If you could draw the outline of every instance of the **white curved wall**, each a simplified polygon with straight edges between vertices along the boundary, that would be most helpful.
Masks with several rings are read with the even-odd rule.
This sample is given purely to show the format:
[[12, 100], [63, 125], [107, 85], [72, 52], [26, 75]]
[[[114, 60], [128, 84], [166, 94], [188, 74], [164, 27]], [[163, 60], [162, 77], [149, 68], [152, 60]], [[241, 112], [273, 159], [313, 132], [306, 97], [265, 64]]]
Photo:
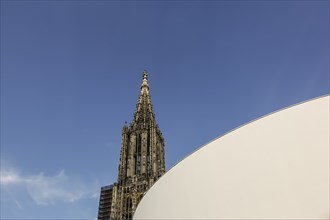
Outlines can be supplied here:
[[141, 201], [134, 215], [134, 219], [290, 219], [329, 219], [329, 95], [285, 109], [254, 121], [210, 142], [183, 160], [164, 175], [147, 193]]

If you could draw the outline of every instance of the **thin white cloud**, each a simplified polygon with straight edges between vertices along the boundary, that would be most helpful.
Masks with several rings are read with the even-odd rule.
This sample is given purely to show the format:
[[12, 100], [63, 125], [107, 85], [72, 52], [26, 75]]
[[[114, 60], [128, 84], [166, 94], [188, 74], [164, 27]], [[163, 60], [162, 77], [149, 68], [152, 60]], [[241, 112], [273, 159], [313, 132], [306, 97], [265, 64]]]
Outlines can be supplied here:
[[8, 171], [9, 170], [1, 170], [0, 173], [0, 179], [1, 185], [5, 185], [3, 186], [10, 185], [20, 183], [22, 181], [20, 177], [16, 171], [12, 170]]
[[14, 200], [15, 203], [18, 208], [22, 209], [22, 205], [16, 200]]
[[[2, 167], [0, 173], [0, 177], [1, 187], [9, 191], [14, 192], [18, 187], [23, 190], [27, 192], [30, 197], [34, 200], [37, 205], [44, 205], [55, 204], [59, 202], [64, 203], [71, 203], [81, 199], [91, 198], [95, 198], [97, 194], [98, 190], [97, 184], [90, 184], [94, 186], [89, 186], [85, 183], [76, 179], [68, 177], [63, 169], [56, 175], [52, 176], [48, 176], [43, 173], [40, 173], [36, 175], [24, 175], [14, 169], [8, 169], [8, 167]], [[20, 204], [16, 198], [13, 199], [18, 207], [22, 207], [21, 202]]]

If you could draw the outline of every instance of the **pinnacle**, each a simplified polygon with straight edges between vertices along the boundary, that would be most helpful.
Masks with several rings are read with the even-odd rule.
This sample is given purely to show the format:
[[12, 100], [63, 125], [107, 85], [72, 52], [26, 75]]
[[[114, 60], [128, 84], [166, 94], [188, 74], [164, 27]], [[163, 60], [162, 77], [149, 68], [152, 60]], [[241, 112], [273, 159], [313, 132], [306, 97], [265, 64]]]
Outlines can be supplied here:
[[148, 75], [147, 70], [144, 70], [143, 75], [143, 79], [147, 79]]
[[134, 115], [134, 121], [136, 122], [140, 121], [145, 122], [143, 123], [154, 121], [154, 117], [153, 113], [151, 100], [149, 92], [148, 78], [148, 74], [146, 70], [144, 70], [143, 73], [143, 78], [141, 86], [141, 90], [137, 105], [136, 111]]
[[148, 74], [146, 70], [144, 70], [143, 75], [143, 81], [142, 82], [141, 89], [145, 87], [149, 89], [148, 80]]

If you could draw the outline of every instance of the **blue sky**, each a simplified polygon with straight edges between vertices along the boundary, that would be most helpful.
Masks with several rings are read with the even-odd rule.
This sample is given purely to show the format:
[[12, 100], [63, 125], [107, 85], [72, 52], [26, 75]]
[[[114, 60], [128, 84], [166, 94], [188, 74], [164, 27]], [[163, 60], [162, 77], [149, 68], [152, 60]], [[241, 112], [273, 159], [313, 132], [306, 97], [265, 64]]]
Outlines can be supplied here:
[[100, 187], [116, 181], [123, 122], [132, 120], [144, 69], [148, 69], [150, 89], [157, 121], [163, 133], [166, 144], [165, 153], [167, 170], [183, 158], [207, 142], [243, 124], [274, 111], [293, 104], [329, 93], [329, 1], [11, 1], [1, 1], [1, 219], [70, 219], [94, 219], [97, 215], [98, 199]]

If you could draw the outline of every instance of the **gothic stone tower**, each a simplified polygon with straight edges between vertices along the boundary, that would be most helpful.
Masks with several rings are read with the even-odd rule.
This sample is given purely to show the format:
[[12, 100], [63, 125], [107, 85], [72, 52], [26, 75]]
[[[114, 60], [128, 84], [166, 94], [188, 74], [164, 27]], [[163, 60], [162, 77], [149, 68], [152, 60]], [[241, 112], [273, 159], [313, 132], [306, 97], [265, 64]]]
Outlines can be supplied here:
[[[140, 88], [141, 89], [133, 120], [128, 127], [126, 123], [122, 130], [122, 140], [120, 158], [120, 162], [118, 172], [118, 181], [111, 186], [111, 194], [107, 195], [103, 193], [104, 198], [108, 198], [112, 201], [102, 203], [102, 188], [101, 191], [100, 205], [98, 219], [109, 219], [113, 220], [124, 219], [132, 219], [135, 210], [144, 193], [152, 186], [155, 181], [165, 173], [164, 144], [164, 140], [156, 122], [149, 92], [148, 75], [144, 70], [142, 84]], [[101, 204], [108, 204], [110, 210], [101, 210]], [[103, 215], [110, 212], [109, 217]]]

